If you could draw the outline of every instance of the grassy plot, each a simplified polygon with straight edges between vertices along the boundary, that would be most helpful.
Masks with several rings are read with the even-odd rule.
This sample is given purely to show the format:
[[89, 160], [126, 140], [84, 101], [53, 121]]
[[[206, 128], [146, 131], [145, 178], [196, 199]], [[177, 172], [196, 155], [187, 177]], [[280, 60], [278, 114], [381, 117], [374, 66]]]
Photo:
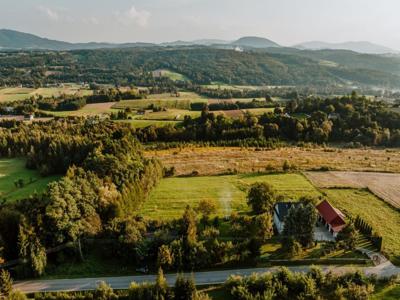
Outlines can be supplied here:
[[0, 89], [0, 102], [5, 101], [16, 101], [28, 99], [32, 96], [38, 95], [42, 95], [44, 97], [50, 97], [54, 96], [57, 97], [63, 94], [72, 95], [78, 95], [83, 96], [92, 94], [92, 91], [75, 84], [69, 84], [62, 87], [42, 88], [34, 89], [36, 88], [20, 88], [20, 87]]
[[43, 112], [51, 115], [60, 117], [77, 116], [77, 117], [84, 116], [91, 116], [103, 114], [109, 114], [114, 111], [117, 112], [117, 110], [113, 110], [112, 107], [114, 104], [114, 102], [110, 102], [106, 103], [100, 103], [88, 104], [79, 110], [71, 111], [43, 111]]
[[[0, 197], [5, 198], [9, 201], [12, 201], [24, 198], [29, 196], [36, 192], [39, 193], [43, 192], [47, 186], [48, 183], [52, 181], [57, 180], [59, 176], [42, 177], [38, 172], [34, 170], [30, 170], [25, 168], [25, 161], [21, 159], [0, 159]], [[24, 186], [20, 187], [15, 185], [15, 182], [21, 180], [22, 180]]]
[[117, 120], [114, 122], [118, 122], [130, 124], [136, 128], [142, 128], [150, 126], [162, 127], [168, 125], [175, 125], [181, 122], [177, 121], [159, 120], [145, 120], [137, 119], [133, 119], [131, 120]]
[[249, 210], [246, 203], [246, 193], [248, 188], [252, 183], [259, 182], [266, 182], [272, 185], [277, 191], [288, 199], [296, 199], [302, 196], [319, 196], [320, 194], [301, 174], [276, 174], [268, 175], [251, 174], [247, 175], [206, 176], [202, 177], [179, 177], [163, 179], [151, 194], [140, 211], [140, 214], [147, 217], [157, 219], [171, 219], [180, 217], [188, 204], [195, 208], [202, 199], [210, 199], [214, 200], [218, 207], [217, 215], [222, 216], [230, 215], [232, 211], [244, 212]]
[[167, 109], [166, 111], [154, 112], [151, 111], [147, 112], [143, 115], [139, 116], [135, 116], [134, 119], [139, 120], [175, 120], [175, 121], [179, 120], [183, 120], [185, 116], [190, 116], [193, 118], [197, 118], [200, 116], [201, 112], [178, 109]]
[[206, 103], [207, 99], [195, 93], [191, 92], [179, 92], [180, 96], [178, 98], [173, 94], [169, 94], [167, 93], [163, 94], [159, 94], [149, 95], [147, 99], [133, 100], [123, 100], [115, 104], [112, 108], [119, 109], [123, 109], [127, 108], [136, 109], [144, 109], [148, 108], [151, 104], [158, 106], [167, 108], [182, 109], [190, 110], [190, 103], [198, 102], [202, 102]]
[[371, 225], [379, 234], [383, 236], [383, 249], [393, 263], [400, 265], [400, 213], [391, 206], [378, 198], [366, 190], [358, 189], [323, 189], [322, 191], [326, 194], [331, 203], [345, 213], [354, 217], [358, 215]]
[[171, 71], [172, 70], [163, 69], [158, 71], [161, 72], [161, 77], [166, 77], [174, 81], [188, 81], [188, 78], [185, 76], [179, 73]]

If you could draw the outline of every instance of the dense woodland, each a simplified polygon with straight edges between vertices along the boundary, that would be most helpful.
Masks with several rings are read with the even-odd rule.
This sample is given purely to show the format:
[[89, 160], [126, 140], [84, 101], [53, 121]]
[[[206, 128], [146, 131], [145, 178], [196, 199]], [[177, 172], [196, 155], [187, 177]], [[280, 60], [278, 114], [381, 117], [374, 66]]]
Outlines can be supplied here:
[[129, 127], [109, 122], [100, 122], [95, 119], [76, 119], [26, 125], [22, 123], [0, 123], [0, 152], [3, 157], [21, 156], [27, 158], [27, 167], [38, 169], [43, 175], [56, 174], [65, 175], [60, 180], [49, 184], [47, 191], [42, 195], [33, 195], [29, 198], [13, 203], [5, 203], [0, 206], [0, 242], [1, 256], [7, 261], [19, 258], [27, 263], [19, 266], [15, 272], [19, 276], [37, 276], [43, 274], [47, 261], [46, 249], [71, 243], [77, 247], [77, 252], [83, 258], [80, 239], [97, 236], [108, 230], [118, 236], [122, 235], [120, 227], [137, 230], [134, 219], [128, 217], [146, 198], [148, 193], [162, 175], [162, 169], [159, 162], [143, 158], [140, 145], [133, 136], [133, 131]]
[[285, 108], [276, 107], [274, 113], [267, 113], [258, 117], [248, 114], [242, 118], [236, 119], [227, 118], [221, 115], [215, 115], [206, 108], [202, 112], [201, 118], [196, 119], [186, 116], [182, 126], [169, 126], [157, 128], [151, 126], [138, 131], [137, 135], [142, 142], [197, 141], [226, 141], [252, 139], [258, 140], [273, 139], [278, 139], [290, 141], [308, 141], [317, 143], [336, 142], [357, 143], [361, 145], [375, 145], [400, 146], [400, 121], [399, 114], [389, 111], [384, 103], [357, 96], [354, 92], [352, 96], [322, 99], [318, 98], [310, 98], [290, 101]]
[[[243, 85], [295, 85], [326, 86], [347, 85], [353, 83], [360, 85], [372, 85], [388, 87], [398, 87], [400, 80], [398, 69], [400, 62], [397, 58], [391, 58], [374, 55], [359, 58], [361, 55], [351, 52], [339, 52], [335, 55], [324, 55], [318, 52], [313, 57], [311, 52], [287, 52], [284, 47], [278, 52], [253, 51], [239, 52], [231, 50], [202, 47], [148, 47], [144, 48], [87, 50], [80, 50], [61, 52], [48, 51], [44, 52], [0, 52], [0, 86], [6, 85], [13, 86], [20, 84], [38, 86], [67, 82], [84, 82], [111, 83], [123, 85], [132, 84], [143, 86], [154, 85], [155, 80], [150, 72], [159, 68], [169, 69], [182, 74], [195, 84], [209, 84], [215, 82]], [[326, 64], [329, 58], [334, 63]], [[355, 60], [360, 63], [354, 65]]]

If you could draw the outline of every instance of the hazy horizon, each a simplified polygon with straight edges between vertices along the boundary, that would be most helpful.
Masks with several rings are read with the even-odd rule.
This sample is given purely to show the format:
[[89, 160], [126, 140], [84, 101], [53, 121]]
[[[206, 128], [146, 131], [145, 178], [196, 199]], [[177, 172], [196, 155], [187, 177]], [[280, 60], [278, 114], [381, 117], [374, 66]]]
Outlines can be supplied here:
[[167, 42], [179, 40], [217, 39], [234, 40], [243, 36], [256, 36], [268, 38], [284, 46], [290, 46], [300, 43], [312, 41], [321, 41], [334, 43], [350, 41], [367, 41], [400, 50], [400, 22], [397, 17], [397, 12], [400, 8], [400, 2], [393, 0], [382, 0], [378, 5], [373, 0], [339, 0], [334, 2], [327, 0], [305, 0], [301, 1], [285, 0], [249, 0], [245, 2], [237, 0], [137, 0], [133, 1], [127, 0], [89, 0], [83, 1], [67, 0], [19, 0], [18, 4], [11, 0], [2, 0], [0, 4], [0, 27], [35, 34], [43, 37], [71, 42], [110, 42], [114, 43], [133, 42]]

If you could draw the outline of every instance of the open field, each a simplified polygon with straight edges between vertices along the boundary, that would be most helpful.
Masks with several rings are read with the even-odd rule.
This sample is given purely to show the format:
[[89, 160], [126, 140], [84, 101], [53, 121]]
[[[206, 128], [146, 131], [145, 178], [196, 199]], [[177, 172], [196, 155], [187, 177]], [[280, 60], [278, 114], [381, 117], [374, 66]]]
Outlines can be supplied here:
[[212, 83], [214, 84], [204, 85], [203, 84], [204, 87], [212, 89], [216, 89], [239, 90], [263, 90], [271, 88], [286, 88], [295, 87], [293, 86], [264, 86], [244, 85], [231, 85], [223, 83], [215, 82]]
[[139, 115], [134, 117], [134, 119], [139, 120], [173, 120], [178, 121], [178, 120], [182, 121], [183, 120], [185, 116], [191, 116], [192, 118], [196, 118], [200, 116], [202, 112], [196, 111], [192, 111], [180, 109], [168, 109], [165, 111], [156, 112], [150, 111], [146, 111], [144, 115]]
[[[234, 211], [241, 213], [249, 210], [246, 201], [247, 191], [251, 184], [257, 182], [266, 182], [272, 185], [279, 195], [282, 195], [285, 201], [295, 201], [304, 196], [310, 196], [316, 198], [326, 198], [336, 207], [343, 211], [346, 215], [354, 217], [359, 215], [375, 229], [384, 239], [384, 251], [391, 261], [398, 265], [400, 264], [400, 213], [395, 209], [365, 189], [335, 189], [317, 189], [301, 174], [295, 173], [266, 174], [254, 174], [193, 177], [177, 177], [163, 179], [159, 185], [154, 189], [149, 198], [140, 210], [140, 215], [153, 219], [164, 220], [179, 218], [188, 204], [195, 208], [202, 199], [212, 199], [218, 206], [217, 216], [227, 216]], [[280, 252], [271, 245], [262, 250], [264, 254], [268, 256]], [[316, 253], [310, 255], [317, 255]]]
[[207, 99], [195, 93], [189, 92], [181, 92], [179, 97], [167, 93], [165, 94], [161, 94], [149, 95], [147, 99], [131, 100], [123, 100], [115, 104], [113, 108], [118, 109], [130, 108], [133, 109], [143, 109], [147, 108], [152, 104], [158, 106], [169, 108], [182, 109], [190, 109], [190, 103], [197, 102], [202, 102], [206, 103]]
[[181, 122], [177, 121], [159, 120], [145, 120], [137, 119], [133, 119], [131, 120], [117, 120], [114, 122], [120, 122], [130, 124], [136, 128], [142, 128], [150, 126], [162, 127], [168, 125], [175, 125]]
[[210, 199], [214, 200], [218, 207], [217, 215], [222, 216], [227, 216], [233, 211], [243, 212], [248, 210], [246, 202], [246, 195], [248, 187], [253, 183], [258, 182], [266, 182], [272, 185], [276, 189], [278, 193], [286, 197], [286, 199], [297, 199], [303, 196], [313, 196], [317, 197], [321, 195], [301, 174], [274, 174], [268, 175], [249, 174], [245, 175], [210, 176], [200, 177], [176, 177], [163, 179], [159, 185], [155, 188], [146, 202], [140, 211], [140, 214], [146, 217], [160, 219], [166, 219], [177, 218], [181, 216], [186, 206], [190, 205], [195, 208], [202, 199]]
[[[36, 192], [39, 193], [43, 192], [47, 186], [48, 183], [52, 181], [57, 180], [59, 176], [42, 177], [38, 172], [34, 170], [30, 170], [25, 168], [25, 161], [21, 159], [0, 159], [0, 197], [5, 198], [9, 201], [13, 201], [27, 197]], [[15, 182], [21, 179], [23, 182], [23, 187], [16, 187]]]
[[91, 94], [92, 92], [91, 90], [85, 89], [78, 85], [74, 84], [68, 84], [63, 87], [45, 88], [37, 88], [39, 89], [31, 88], [21, 88], [17, 87], [13, 88], [8, 88], [0, 89], [0, 102], [9, 101], [16, 101], [28, 99], [32, 96], [38, 95], [42, 95], [44, 97], [50, 97], [54, 96], [57, 97], [62, 94], [73, 95], [78, 95], [82, 96]]
[[395, 207], [400, 208], [400, 174], [394, 174], [370, 172], [305, 172], [305, 174], [314, 185], [321, 188], [339, 187], [360, 188], [367, 188], [377, 196]]
[[109, 103], [103, 103], [87, 104], [82, 108], [80, 110], [70, 111], [42, 111], [44, 112], [51, 115], [60, 117], [75, 116], [91, 116], [105, 114], [109, 114], [114, 111], [111, 107], [116, 103], [112, 102], [107, 102]]
[[333, 205], [341, 210], [346, 214], [351, 215], [354, 217], [358, 215], [371, 225], [379, 234], [383, 236], [383, 247], [385, 254], [387, 254], [391, 261], [400, 266], [400, 213], [391, 206], [378, 198], [366, 190], [360, 189], [323, 189], [322, 191]]
[[187, 81], [188, 79], [187, 77], [179, 73], [171, 71], [172, 70], [163, 69], [161, 70], [157, 70], [163, 73], [162, 74], [161, 77], [166, 77], [174, 81]]
[[266, 168], [274, 170], [281, 170], [283, 163], [287, 160], [299, 170], [304, 171], [321, 169], [321, 167], [328, 168], [332, 170], [349, 171], [357, 171], [396, 172], [400, 173], [400, 149], [394, 149], [389, 150], [379, 149], [352, 149], [287, 147], [278, 149], [257, 151], [258, 150], [253, 148], [217, 147], [193, 147], [178, 149], [172, 149], [156, 151], [147, 151], [146, 155], [150, 157], [156, 157], [160, 159], [166, 167], [175, 166], [178, 175], [190, 174], [193, 170], [197, 170], [201, 175], [211, 175], [222, 174], [234, 170], [243, 173], [261, 171], [265, 171]]

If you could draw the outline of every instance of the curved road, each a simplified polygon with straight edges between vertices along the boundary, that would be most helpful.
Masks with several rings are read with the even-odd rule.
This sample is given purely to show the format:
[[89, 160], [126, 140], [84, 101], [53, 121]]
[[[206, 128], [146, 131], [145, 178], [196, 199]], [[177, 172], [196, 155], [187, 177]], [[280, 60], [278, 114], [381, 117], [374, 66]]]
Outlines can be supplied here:
[[[14, 283], [14, 288], [26, 293], [43, 292], [68, 291], [83, 291], [96, 289], [99, 282], [103, 281], [110, 285], [113, 289], [127, 289], [133, 281], [138, 283], [147, 282], [155, 282], [156, 275], [142, 275], [140, 276], [110, 277], [88, 278], [68, 279], [46, 280], [40, 280], [22, 281]], [[242, 269], [186, 273], [183, 275], [188, 277], [193, 276], [197, 285], [223, 284], [230, 275], [236, 275], [247, 276], [256, 273], [262, 273], [276, 271], [279, 267], [263, 268]], [[343, 273], [351, 271], [359, 270], [363, 271], [366, 275], [375, 274], [380, 277], [388, 277], [396, 274], [400, 274], [400, 268], [392, 265], [389, 261], [374, 267], [357, 267], [321, 266], [324, 272], [331, 271], [338, 273]], [[292, 272], [307, 272], [310, 266], [288, 267]], [[169, 285], [174, 285], [177, 274], [165, 274], [166, 278]]]

